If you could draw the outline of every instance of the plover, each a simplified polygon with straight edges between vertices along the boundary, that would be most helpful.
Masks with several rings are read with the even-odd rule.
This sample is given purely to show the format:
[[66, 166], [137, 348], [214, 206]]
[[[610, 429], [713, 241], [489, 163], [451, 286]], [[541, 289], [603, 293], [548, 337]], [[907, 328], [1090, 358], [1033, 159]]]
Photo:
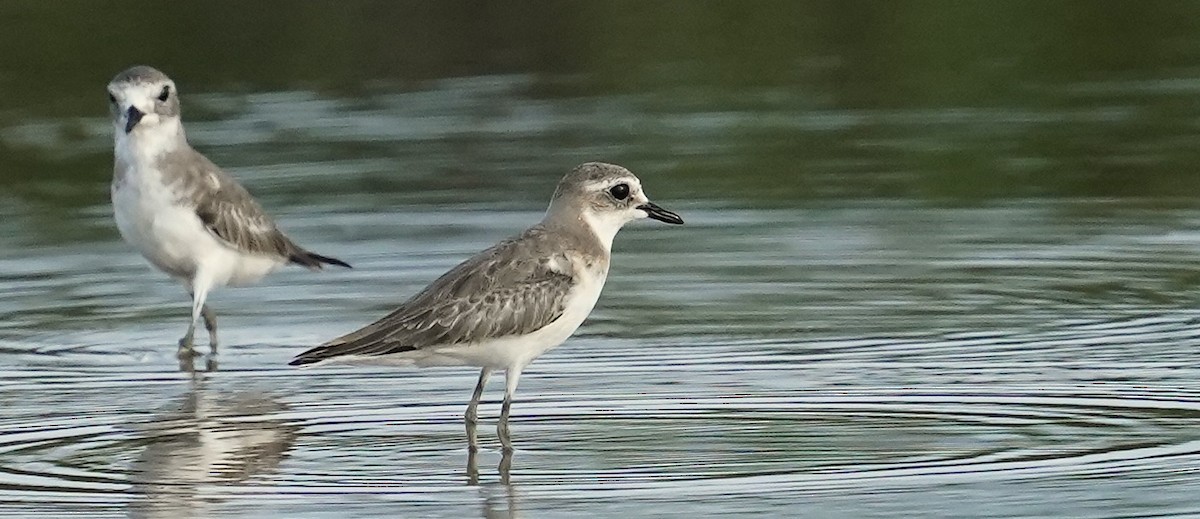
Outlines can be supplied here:
[[482, 368], [465, 415], [470, 450], [478, 449], [474, 431], [478, 405], [491, 371], [505, 369], [506, 387], [497, 432], [505, 452], [512, 451], [508, 422], [511, 404], [523, 369], [540, 355], [564, 342], [582, 323], [596, 304], [607, 276], [613, 239], [625, 223], [647, 217], [671, 224], [684, 223], [678, 215], [649, 201], [637, 177], [621, 166], [602, 163], [585, 163], [571, 170], [559, 183], [543, 220], [515, 237], [501, 242], [459, 264], [383, 318], [363, 328], [302, 353], [290, 362], [291, 366], [331, 362], [394, 364], [410, 366], [472, 366]]
[[252, 284], [288, 262], [316, 270], [327, 264], [350, 267], [341, 260], [313, 253], [295, 244], [282, 232], [243, 186], [188, 144], [181, 120], [179, 94], [173, 81], [162, 72], [147, 66], [135, 66], [116, 75], [107, 87], [114, 132], [114, 175], [110, 190], [116, 223], [122, 237], [137, 248], [153, 266], [182, 282], [192, 297], [192, 317], [185, 336], [179, 340], [180, 356], [191, 355], [196, 322], [203, 316], [213, 354], [217, 349], [216, 316], [205, 303], [210, 290], [218, 286]]

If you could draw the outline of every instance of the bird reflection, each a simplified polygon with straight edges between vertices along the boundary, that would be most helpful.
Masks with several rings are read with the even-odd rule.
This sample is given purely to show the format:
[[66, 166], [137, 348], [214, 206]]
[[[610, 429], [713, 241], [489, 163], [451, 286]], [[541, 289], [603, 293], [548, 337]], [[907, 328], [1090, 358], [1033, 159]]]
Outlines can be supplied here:
[[[466, 427], [468, 442], [467, 475], [468, 485], [473, 486], [479, 485], [479, 473], [477, 455], [479, 449], [477, 439], [476, 425], [473, 421], [467, 420]], [[512, 463], [513, 451], [508, 449], [502, 449], [502, 456], [498, 468], [501, 484], [506, 485], [510, 484], [511, 469]]]
[[[215, 372], [218, 368], [218, 362], [215, 354], [203, 355], [193, 352], [190, 353], [185, 352], [178, 354], [179, 367], [180, 371], [193, 374], [194, 378], [202, 372]], [[197, 369], [196, 363], [201, 358], [205, 359], [202, 371]]]
[[499, 485], [486, 485], [481, 487], [481, 493], [482, 517], [486, 519], [513, 519], [521, 517], [517, 506], [518, 502], [515, 489], [510, 485], [503, 484]]
[[502, 449], [502, 455], [498, 470], [500, 477], [498, 482], [485, 483], [481, 484], [479, 476], [477, 449], [468, 450], [467, 467], [468, 485], [479, 487], [482, 510], [482, 515], [485, 519], [500, 518], [510, 519], [520, 517], [516, 488], [511, 483], [510, 473], [512, 462], [512, 451]]
[[146, 447], [131, 466], [132, 492], [141, 497], [130, 505], [129, 516], [133, 518], [182, 518], [211, 516], [209, 507], [215, 504], [210, 487], [241, 482], [276, 470], [296, 439], [296, 428], [279, 419], [261, 419], [287, 410], [283, 404], [264, 393], [236, 393], [224, 395], [205, 389], [203, 375], [193, 377], [191, 389], [182, 399], [155, 416], [142, 430]]

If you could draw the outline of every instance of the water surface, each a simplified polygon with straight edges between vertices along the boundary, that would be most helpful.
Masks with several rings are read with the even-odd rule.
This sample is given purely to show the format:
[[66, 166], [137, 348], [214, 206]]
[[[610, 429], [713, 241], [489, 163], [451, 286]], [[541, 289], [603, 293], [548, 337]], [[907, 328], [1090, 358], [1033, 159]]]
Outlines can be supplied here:
[[[931, 515], [1105, 515], [1167, 509], [1194, 514], [1195, 472], [1200, 466], [1200, 388], [1192, 359], [1200, 313], [1190, 308], [1196, 277], [1189, 267], [1194, 236], [1175, 229], [1200, 219], [1197, 209], [1162, 211], [1085, 201], [1069, 204], [1023, 203], [985, 208], [939, 209], [892, 203], [786, 210], [719, 209], [678, 201], [690, 224], [679, 229], [638, 223], [619, 237], [611, 280], [594, 316], [575, 338], [530, 366], [512, 418], [517, 451], [504, 475], [493, 430], [501, 389], [494, 385], [484, 406], [478, 484], [470, 484], [461, 415], [476, 374], [470, 370], [292, 369], [284, 364], [302, 348], [365, 323], [466, 254], [538, 217], [534, 212], [473, 209], [469, 211], [281, 211], [281, 220], [315, 247], [362, 259], [353, 272], [284, 271], [260, 287], [219, 292], [226, 346], [215, 372], [181, 373], [172, 352], [187, 310], [182, 291], [153, 275], [119, 243], [96, 243], [88, 263], [55, 248], [9, 251], [5, 265], [42, 265], [7, 275], [0, 401], [0, 502], [53, 515], [74, 511], [142, 517], [300, 516], [397, 512], [455, 517], [511, 510], [550, 515], [577, 513], [781, 513], [802, 508], [830, 514], [883, 515], [919, 508]], [[387, 233], [333, 243], [330, 222]], [[53, 295], [58, 301], [52, 310], [31, 304]], [[443, 226], [442, 234], [418, 232], [421, 226]], [[87, 264], [111, 265], [101, 276]]]
[[[0, 54], [0, 368], [0, 514], [21, 517], [270, 517], [466, 516], [1167, 517], [1200, 515], [1200, 373], [1197, 369], [1200, 217], [1196, 188], [1200, 41], [1191, 4], [1120, 3], [790, 3], [737, 9], [599, 2], [577, 9], [518, 6], [512, 12], [450, 2], [426, 9], [391, 3], [225, 6], [95, 13], [84, 4], [12, 2], [0, 8], [13, 25], [0, 42], [25, 51]], [[513, 411], [514, 457], [503, 460], [494, 433], [502, 387], [494, 381], [481, 408], [483, 452], [469, 457], [461, 418], [477, 373], [469, 369], [291, 368], [285, 364], [298, 351], [370, 322], [469, 255], [538, 221], [558, 177], [580, 161], [600, 159], [630, 166], [655, 200], [685, 216], [685, 227], [637, 221], [618, 235], [609, 283], [593, 315], [574, 337], [527, 368]], [[173, 353], [189, 312], [185, 291], [151, 269], [116, 235], [107, 199], [112, 153], [102, 85], [135, 59], [162, 66], [180, 83], [190, 141], [242, 180], [299, 243], [355, 264], [353, 271], [285, 269], [254, 288], [217, 290], [210, 300], [222, 323], [223, 353], [182, 370]], [[221, 56], [195, 50], [215, 34], [226, 34]], [[97, 49], [84, 60], [74, 48], [84, 32]], [[143, 38], [167, 35], [179, 45], [148, 45]]]

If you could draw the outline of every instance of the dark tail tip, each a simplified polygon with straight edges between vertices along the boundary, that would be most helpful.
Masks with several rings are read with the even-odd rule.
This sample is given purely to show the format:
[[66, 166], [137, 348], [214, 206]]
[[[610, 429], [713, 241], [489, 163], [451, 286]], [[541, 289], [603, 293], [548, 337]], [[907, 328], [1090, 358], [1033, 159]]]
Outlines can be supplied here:
[[323, 264], [327, 264], [334, 265], [346, 268], [352, 268], [350, 264], [338, 259], [306, 251], [299, 251], [289, 256], [289, 261], [309, 268], [320, 269]]
[[317, 359], [314, 359], [302, 356], [298, 356], [290, 361], [287, 365], [294, 366], [300, 366], [315, 363]]
[[300, 366], [317, 363], [328, 358], [329, 357], [325, 354], [327, 349], [325, 346], [318, 346], [300, 353], [288, 363], [291, 366]]

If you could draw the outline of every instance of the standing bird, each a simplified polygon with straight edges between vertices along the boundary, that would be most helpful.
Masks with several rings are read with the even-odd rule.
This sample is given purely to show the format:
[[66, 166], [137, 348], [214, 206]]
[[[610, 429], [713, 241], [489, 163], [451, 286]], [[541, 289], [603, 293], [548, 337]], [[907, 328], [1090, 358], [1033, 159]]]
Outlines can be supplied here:
[[683, 224], [681, 217], [649, 201], [637, 177], [621, 166], [602, 163], [585, 163], [572, 170], [559, 183], [543, 220], [516, 237], [505, 240], [459, 264], [385, 317], [363, 328], [302, 353], [290, 362], [291, 366], [330, 362], [376, 363], [415, 366], [473, 366], [483, 368], [465, 415], [470, 451], [478, 450], [474, 429], [478, 404], [491, 371], [505, 369], [506, 390], [497, 431], [505, 452], [512, 452], [508, 423], [511, 404], [522, 370], [540, 355], [564, 342], [584, 321], [596, 303], [607, 277], [612, 240], [626, 222], [647, 217], [671, 224]]
[[343, 261], [306, 251], [285, 236], [244, 187], [188, 144], [181, 120], [179, 96], [173, 81], [162, 72], [147, 66], [135, 66], [116, 75], [107, 87], [114, 132], [114, 173], [111, 190], [115, 221], [122, 237], [137, 248], [152, 265], [183, 283], [192, 297], [192, 317], [185, 335], [179, 342], [180, 358], [194, 356], [192, 346], [196, 323], [202, 315], [209, 336], [211, 353], [217, 353], [216, 316], [205, 303], [210, 290], [218, 286], [251, 284], [287, 263], [295, 263], [316, 271], [326, 264], [351, 267]]

